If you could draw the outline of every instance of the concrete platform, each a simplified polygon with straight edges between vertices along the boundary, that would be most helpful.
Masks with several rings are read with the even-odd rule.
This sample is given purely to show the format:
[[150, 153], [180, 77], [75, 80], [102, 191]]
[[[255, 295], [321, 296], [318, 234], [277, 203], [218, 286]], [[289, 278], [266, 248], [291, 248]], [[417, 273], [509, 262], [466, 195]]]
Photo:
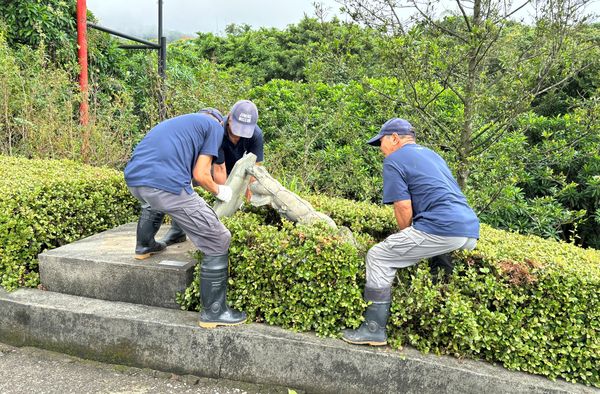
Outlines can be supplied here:
[[600, 393], [598, 389], [510, 371], [488, 363], [422, 354], [412, 349], [397, 351], [386, 347], [382, 349], [349, 345], [340, 340], [319, 338], [309, 333], [296, 333], [275, 327], [253, 324], [209, 330], [196, 327], [196, 313], [132, 304], [99, 300], [31, 289], [21, 289], [10, 294], [0, 290], [0, 341], [16, 346], [33, 346], [100, 361], [155, 369], [168, 372], [265, 384], [273, 384], [323, 393]]
[[[170, 246], [164, 251], [145, 260], [140, 261], [134, 259], [136, 223], [130, 223], [43, 253], [38, 256], [41, 282], [47, 290], [68, 294], [113, 301], [120, 301], [176, 309], [180, 308], [175, 300], [177, 292], [182, 292], [192, 282], [194, 262], [191, 253], [196, 250], [190, 241]], [[171, 228], [164, 224], [157, 236], [157, 240]]]

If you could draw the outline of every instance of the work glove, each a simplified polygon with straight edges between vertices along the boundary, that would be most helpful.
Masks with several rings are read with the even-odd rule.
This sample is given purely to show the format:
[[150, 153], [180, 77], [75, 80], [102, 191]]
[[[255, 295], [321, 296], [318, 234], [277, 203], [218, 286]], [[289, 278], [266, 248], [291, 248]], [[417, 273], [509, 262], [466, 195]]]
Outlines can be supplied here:
[[218, 185], [218, 192], [216, 196], [217, 199], [221, 201], [226, 203], [230, 201], [232, 198], [232, 188], [226, 185]]

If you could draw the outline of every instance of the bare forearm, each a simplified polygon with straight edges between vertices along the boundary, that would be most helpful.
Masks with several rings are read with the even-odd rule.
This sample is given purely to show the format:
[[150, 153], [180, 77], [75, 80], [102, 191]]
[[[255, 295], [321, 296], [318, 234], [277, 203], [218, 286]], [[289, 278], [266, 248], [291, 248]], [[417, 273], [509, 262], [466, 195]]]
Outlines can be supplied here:
[[216, 195], [218, 192], [218, 184], [214, 181], [210, 175], [206, 176], [207, 175], [203, 174], [196, 177], [194, 179], [198, 184], [201, 187], [211, 193]]
[[217, 184], [221, 184], [221, 185], [226, 183], [227, 177], [226, 169], [224, 164], [216, 164], [214, 165], [213, 166], [213, 172], [214, 180]]
[[412, 208], [412, 204], [410, 200], [405, 200], [399, 201], [394, 202], [394, 212], [397, 223], [400, 230], [402, 230], [408, 227], [412, 224], [412, 219], [413, 213]]

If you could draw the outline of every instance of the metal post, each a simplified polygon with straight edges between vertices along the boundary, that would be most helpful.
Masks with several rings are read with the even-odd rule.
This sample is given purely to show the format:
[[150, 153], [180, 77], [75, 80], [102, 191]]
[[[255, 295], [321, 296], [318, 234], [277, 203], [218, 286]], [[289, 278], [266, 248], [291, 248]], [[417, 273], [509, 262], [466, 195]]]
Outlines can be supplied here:
[[87, 28], [86, 24], [87, 16], [87, 11], [86, 0], [77, 0], [77, 9], [76, 13], [77, 17], [77, 29], [78, 51], [78, 57], [80, 68], [79, 82], [82, 95], [80, 106], [80, 123], [87, 126], [89, 118], [88, 91], [88, 75], [87, 40]]
[[162, 120], [166, 119], [167, 115], [166, 104], [166, 49], [166, 37], [161, 37], [160, 42], [161, 46], [159, 50], [159, 74], [161, 79], [160, 83], [159, 102], [159, 111], [160, 119]]
[[[158, 51], [158, 71], [160, 78], [158, 97], [159, 101], [159, 117], [162, 121], [167, 117], [166, 104], [166, 58], [167, 52], [166, 39], [163, 35], [163, 0], [158, 0], [158, 43], [154, 43], [146, 40], [141, 39], [104, 27], [90, 23], [86, 23], [89, 27], [95, 29], [129, 40], [139, 43], [134, 45], [120, 45], [119, 48], [130, 49], [152, 49]], [[85, 121], [87, 124], [87, 55], [85, 57], [85, 91], [82, 82], [82, 89], [85, 93]], [[80, 20], [79, 14], [80, 10], [80, 3], [83, 3], [83, 9], [85, 9], [85, 0], [77, 0], [78, 24], [78, 40], [81, 29], [79, 28]], [[84, 47], [87, 54], [87, 46], [85, 39], [85, 30], [82, 44], [79, 40], [80, 52]], [[83, 25], [85, 29], [85, 10], [83, 14]], [[79, 79], [83, 82], [83, 76]], [[84, 68], [82, 65], [82, 74]], [[82, 61], [80, 55], [80, 62]], [[82, 108], [84, 105], [82, 102]]]
[[166, 104], [166, 37], [163, 36], [163, 0], [158, 0], [158, 38], [160, 46], [158, 53], [159, 57], [158, 62], [158, 72], [161, 79], [159, 90], [159, 116], [162, 121], [167, 118]]

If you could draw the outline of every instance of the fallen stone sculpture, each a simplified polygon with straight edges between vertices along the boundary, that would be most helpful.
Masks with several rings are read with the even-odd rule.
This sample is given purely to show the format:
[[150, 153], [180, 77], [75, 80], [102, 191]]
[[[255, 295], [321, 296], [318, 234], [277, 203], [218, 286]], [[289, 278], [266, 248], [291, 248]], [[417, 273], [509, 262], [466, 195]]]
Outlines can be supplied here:
[[271, 176], [264, 167], [256, 165], [256, 156], [250, 152], [237, 162], [228, 177], [226, 184], [232, 188], [233, 194], [231, 201], [225, 202], [217, 201], [213, 207], [219, 217], [231, 216], [242, 206], [246, 190], [249, 186], [252, 196], [250, 200], [251, 205], [258, 207], [268, 205], [275, 209], [280, 215], [295, 223], [310, 224], [321, 221], [335, 229], [350, 243], [357, 245], [350, 230], [343, 227], [339, 229], [333, 220], [328, 216], [315, 210], [310, 203], [287, 189]]
[[218, 217], [228, 217], [233, 215], [240, 207], [243, 204], [245, 193], [252, 177], [247, 172], [247, 170], [255, 165], [256, 161], [256, 156], [252, 153], [244, 155], [244, 157], [236, 162], [231, 172], [226, 181], [226, 185], [232, 188], [232, 199], [228, 202], [224, 202], [217, 200], [214, 205], [214, 210]]
[[332, 228], [337, 229], [335, 222], [328, 216], [315, 210], [310, 203], [284, 187], [268, 173], [264, 167], [258, 166], [253, 166], [245, 170], [257, 180], [250, 185], [250, 189], [252, 196], [250, 202], [253, 206], [259, 207], [260, 206], [269, 205], [275, 209], [280, 215], [291, 221], [304, 224], [311, 224], [317, 221], [324, 221]]

